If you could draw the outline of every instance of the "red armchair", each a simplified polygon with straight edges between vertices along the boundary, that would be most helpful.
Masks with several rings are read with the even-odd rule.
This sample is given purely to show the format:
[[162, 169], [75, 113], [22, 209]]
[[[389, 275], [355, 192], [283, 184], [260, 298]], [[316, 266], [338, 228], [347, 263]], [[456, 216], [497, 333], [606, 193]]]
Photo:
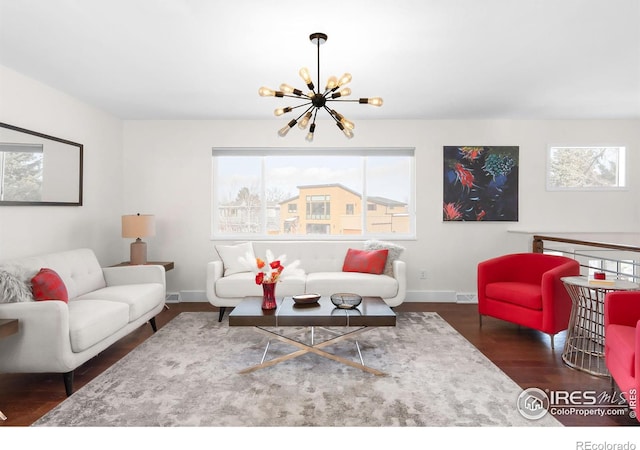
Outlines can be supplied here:
[[550, 335], [551, 347], [554, 350], [554, 335], [567, 328], [572, 306], [571, 300], [560, 278], [580, 275], [580, 267], [578, 262], [567, 257], [536, 253], [520, 253], [501, 256], [479, 263], [477, 268], [478, 306], [481, 327], [483, 315], [489, 316], [538, 330]]
[[640, 291], [613, 291], [606, 294], [605, 299], [605, 363], [612, 377], [612, 383], [614, 380], [639, 422], [640, 407], [638, 405], [638, 395], [640, 391]]

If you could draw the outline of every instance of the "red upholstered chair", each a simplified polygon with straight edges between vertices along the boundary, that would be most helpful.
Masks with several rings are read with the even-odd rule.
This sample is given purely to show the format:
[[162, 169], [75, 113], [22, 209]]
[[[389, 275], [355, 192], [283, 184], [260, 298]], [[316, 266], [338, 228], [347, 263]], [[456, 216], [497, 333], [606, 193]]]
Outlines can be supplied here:
[[554, 349], [554, 335], [567, 328], [572, 306], [571, 300], [561, 278], [579, 275], [580, 269], [578, 262], [567, 257], [536, 253], [519, 253], [500, 256], [480, 263], [477, 268], [478, 306], [481, 327], [483, 314], [489, 316], [538, 330], [550, 335], [552, 349]]
[[639, 405], [640, 383], [640, 291], [613, 291], [606, 294], [605, 299], [605, 363], [612, 377], [612, 382], [615, 381], [630, 407], [635, 413], [635, 417], [639, 421], [640, 409]]

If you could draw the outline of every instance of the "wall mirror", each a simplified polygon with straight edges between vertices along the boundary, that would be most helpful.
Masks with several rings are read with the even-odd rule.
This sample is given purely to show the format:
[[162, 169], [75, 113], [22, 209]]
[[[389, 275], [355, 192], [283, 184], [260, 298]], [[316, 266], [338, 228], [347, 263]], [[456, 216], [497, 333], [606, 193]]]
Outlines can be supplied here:
[[82, 205], [83, 172], [83, 145], [0, 122], [0, 205], [59, 205], [78, 206]]

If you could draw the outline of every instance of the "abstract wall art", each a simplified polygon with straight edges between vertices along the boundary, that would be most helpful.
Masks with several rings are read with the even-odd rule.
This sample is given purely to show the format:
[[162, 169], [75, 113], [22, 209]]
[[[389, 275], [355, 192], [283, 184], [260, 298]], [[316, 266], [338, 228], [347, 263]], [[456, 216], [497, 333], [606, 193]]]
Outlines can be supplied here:
[[518, 221], [518, 188], [519, 146], [444, 146], [443, 169], [443, 221]]

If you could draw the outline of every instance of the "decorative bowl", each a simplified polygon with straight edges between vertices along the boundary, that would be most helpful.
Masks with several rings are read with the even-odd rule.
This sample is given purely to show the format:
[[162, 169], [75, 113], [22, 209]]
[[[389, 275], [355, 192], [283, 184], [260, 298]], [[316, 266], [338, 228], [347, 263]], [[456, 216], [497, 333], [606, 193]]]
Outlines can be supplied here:
[[304, 294], [296, 295], [292, 297], [295, 303], [299, 305], [303, 305], [317, 303], [318, 301], [321, 297], [321, 295], [313, 293], [306, 293]]
[[330, 296], [331, 300], [334, 305], [339, 308], [344, 309], [352, 309], [358, 306], [362, 301], [362, 297], [359, 295], [351, 293], [337, 293]]

